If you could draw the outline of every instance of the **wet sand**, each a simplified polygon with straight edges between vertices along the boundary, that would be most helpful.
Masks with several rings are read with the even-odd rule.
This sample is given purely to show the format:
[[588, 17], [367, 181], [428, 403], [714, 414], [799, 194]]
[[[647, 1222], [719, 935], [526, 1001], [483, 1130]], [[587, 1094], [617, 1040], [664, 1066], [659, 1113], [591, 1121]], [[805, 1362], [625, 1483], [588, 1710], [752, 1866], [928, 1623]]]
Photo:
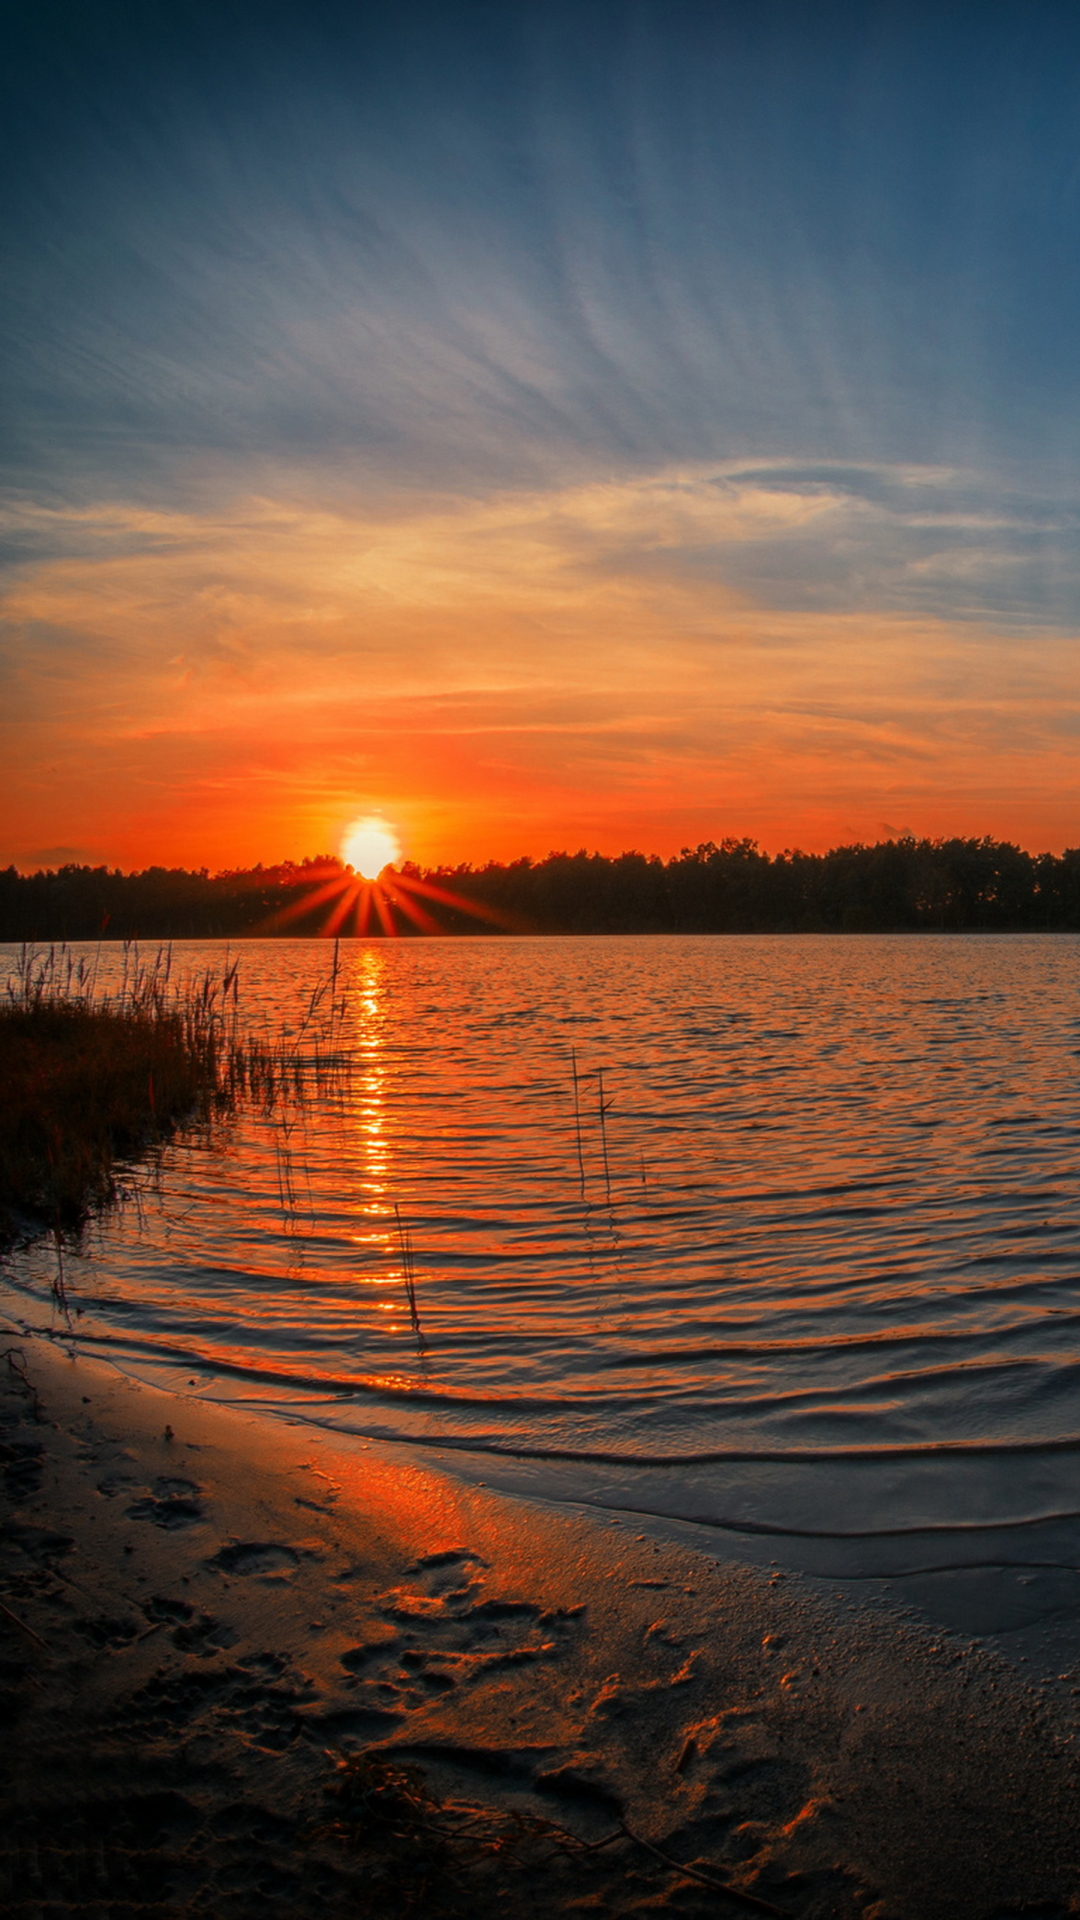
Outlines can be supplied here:
[[5, 1819], [0, 1852], [0, 1898], [5, 1914], [35, 1916], [316, 1914], [526, 1915], [782, 1912], [806, 1920], [1000, 1920], [1080, 1914], [1080, 1774], [1069, 1701], [1043, 1698], [996, 1652], [887, 1611], [838, 1603], [781, 1571], [718, 1562], [571, 1511], [466, 1485], [391, 1449], [197, 1404], [21, 1336], [4, 1335], [0, 1459], [6, 1490], [0, 1565], [0, 1694]]

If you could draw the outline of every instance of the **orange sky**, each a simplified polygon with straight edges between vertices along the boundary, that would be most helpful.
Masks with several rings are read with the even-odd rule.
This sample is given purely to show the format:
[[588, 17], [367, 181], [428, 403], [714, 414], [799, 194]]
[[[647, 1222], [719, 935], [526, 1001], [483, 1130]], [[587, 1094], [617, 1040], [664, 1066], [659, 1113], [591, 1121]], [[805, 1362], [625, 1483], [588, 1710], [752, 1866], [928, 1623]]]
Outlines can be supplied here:
[[[699, 839], [748, 832], [767, 847], [818, 847], [900, 831], [990, 833], [1042, 849], [1080, 840], [1080, 775], [1060, 710], [1073, 676], [1073, 638], [1043, 631], [1030, 646], [982, 621], [899, 607], [886, 572], [878, 609], [771, 607], [746, 587], [747, 553], [774, 557], [792, 540], [850, 538], [852, 504], [843, 491], [726, 477], [712, 470], [671, 470], [564, 488], [400, 501], [393, 510], [261, 496], [211, 511], [151, 512], [112, 505], [44, 518], [83, 551], [23, 568], [6, 590], [4, 612], [12, 630], [35, 638], [20, 654], [9, 692], [4, 857], [25, 865], [76, 857], [129, 867], [154, 862], [218, 868], [334, 850], [355, 816], [379, 811], [397, 826], [406, 855], [424, 864], [588, 847], [670, 853]], [[862, 543], [888, 546], [889, 526], [864, 525]]]
[[1040, 850], [1080, 844], [1080, 272], [1075, 27], [1057, 12], [983, 10], [976, 36], [962, 10], [580, 4], [263, 8], [230, 3], [194, 10], [39, 8], [13, 14], [0, 81], [0, 138], [11, 185], [0, 201], [3, 455], [0, 465], [0, 863], [237, 866], [336, 851], [351, 819], [382, 812], [421, 864], [586, 848], [658, 852], [729, 834], [812, 849], [895, 834], [992, 834]]

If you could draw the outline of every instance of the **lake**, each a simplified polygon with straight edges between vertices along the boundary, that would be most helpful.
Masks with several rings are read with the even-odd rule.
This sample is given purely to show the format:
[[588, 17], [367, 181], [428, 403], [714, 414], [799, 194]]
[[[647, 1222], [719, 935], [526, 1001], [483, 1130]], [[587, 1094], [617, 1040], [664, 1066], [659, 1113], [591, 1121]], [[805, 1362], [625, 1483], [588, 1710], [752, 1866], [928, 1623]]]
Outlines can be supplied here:
[[[851, 1581], [879, 1581], [956, 1623], [991, 1632], [1076, 1614], [1080, 1353], [1080, 941], [1074, 937], [748, 937], [394, 939], [342, 943], [336, 992], [346, 1000], [335, 1041], [349, 1068], [309, 1101], [174, 1141], [129, 1204], [102, 1219], [64, 1262], [72, 1329], [82, 1347], [159, 1383], [425, 1449], [487, 1484], [690, 1525], [699, 1544]], [[241, 1009], [311, 1046], [303, 1010], [333, 961], [329, 942], [267, 940], [241, 946]], [[2, 1279], [8, 1319], [66, 1327], [52, 1292], [57, 1256], [46, 1242], [9, 1257]], [[221, 967], [225, 947], [197, 941], [174, 947], [174, 970]], [[117, 947], [101, 948], [102, 978], [121, 963]], [[418, 1326], [411, 1315], [404, 1268], [413, 1275]]]

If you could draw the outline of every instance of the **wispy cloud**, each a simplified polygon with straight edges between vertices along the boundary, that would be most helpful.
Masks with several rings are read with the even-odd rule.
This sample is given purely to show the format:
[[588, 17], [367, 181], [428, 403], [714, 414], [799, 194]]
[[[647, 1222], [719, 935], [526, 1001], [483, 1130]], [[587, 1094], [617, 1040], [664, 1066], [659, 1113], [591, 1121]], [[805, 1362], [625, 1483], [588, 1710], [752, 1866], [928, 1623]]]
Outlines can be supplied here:
[[[12, 763], [65, 769], [51, 784], [58, 818], [78, 803], [100, 843], [134, 845], [149, 820], [187, 856], [236, 834], [235, 810], [245, 794], [251, 857], [278, 831], [294, 852], [331, 843], [350, 812], [374, 803], [398, 810], [427, 855], [544, 846], [590, 831], [608, 844], [734, 829], [815, 841], [841, 830], [867, 833], [900, 802], [925, 827], [947, 825], [938, 791], [976, 825], [1016, 811], [1047, 841], [1066, 839], [1080, 781], [1069, 759], [1079, 715], [1073, 630], [999, 592], [1001, 540], [1059, 540], [1065, 579], [1072, 529], [1053, 502], [1001, 498], [972, 477], [926, 470], [786, 465], [674, 470], [553, 491], [498, 491], [489, 499], [436, 498], [392, 512], [260, 498], [213, 515], [108, 506], [67, 515], [32, 507], [12, 516], [16, 531], [43, 553], [11, 574], [4, 603]], [[941, 568], [964, 539], [968, 573]], [[929, 555], [941, 576], [932, 593], [921, 574]], [[32, 780], [34, 817], [46, 803]]]
[[541, 850], [554, 839], [661, 845], [721, 829], [811, 840], [875, 831], [882, 818], [1063, 841], [1077, 834], [1075, 637], [1080, 630], [1080, 276], [1075, 269], [1074, 83], [1080, 24], [1053, 20], [905, 10], [589, 6], [285, 9], [230, 4], [199, 14], [124, 16], [111, 35], [44, 2], [15, 22], [0, 88], [0, 148], [12, 183], [0, 215], [7, 267], [0, 350], [8, 440], [0, 484], [5, 754], [12, 851], [88, 839], [115, 858], [236, 859], [327, 845], [350, 809], [394, 808], [422, 853]]

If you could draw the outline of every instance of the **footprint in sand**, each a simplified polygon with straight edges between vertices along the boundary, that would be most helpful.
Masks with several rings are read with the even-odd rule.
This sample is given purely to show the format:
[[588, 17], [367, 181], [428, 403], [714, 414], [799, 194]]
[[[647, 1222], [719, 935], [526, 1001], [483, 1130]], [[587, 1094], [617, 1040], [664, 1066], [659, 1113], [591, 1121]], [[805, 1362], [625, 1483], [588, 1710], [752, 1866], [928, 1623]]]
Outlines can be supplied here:
[[405, 1581], [384, 1593], [376, 1603], [381, 1619], [364, 1641], [340, 1655], [349, 1678], [345, 1686], [358, 1691], [357, 1707], [400, 1716], [428, 1705], [435, 1698], [456, 1688], [494, 1678], [505, 1669], [537, 1662], [557, 1655], [584, 1608], [547, 1612], [522, 1600], [485, 1593], [487, 1565], [479, 1556], [461, 1547], [422, 1557], [409, 1570]]
[[156, 1624], [172, 1622], [178, 1624], [190, 1621], [194, 1616], [196, 1609], [184, 1600], [155, 1594], [146, 1602], [143, 1609], [150, 1621]]
[[189, 1734], [226, 1725], [249, 1745], [271, 1752], [281, 1752], [304, 1736], [311, 1707], [319, 1695], [306, 1676], [292, 1669], [286, 1657], [266, 1651], [227, 1666], [217, 1663], [200, 1668], [188, 1665], [160, 1667], [130, 1699], [130, 1725], [145, 1739], [175, 1738], [178, 1728]]
[[196, 1609], [183, 1600], [164, 1596], [154, 1596], [142, 1606], [147, 1619], [155, 1626], [173, 1627], [169, 1638], [179, 1650], [196, 1652], [201, 1658], [234, 1645], [238, 1636], [231, 1629], [223, 1627], [213, 1616], [203, 1613], [196, 1616]]
[[127, 1646], [139, 1636], [140, 1624], [137, 1619], [98, 1615], [73, 1620], [72, 1624], [74, 1631], [94, 1648], [111, 1649]]
[[153, 1484], [148, 1495], [127, 1508], [127, 1518], [147, 1520], [162, 1529], [173, 1530], [192, 1525], [204, 1519], [205, 1515], [200, 1500], [201, 1488], [189, 1480], [172, 1477], [159, 1477]]
[[235, 1629], [219, 1622], [216, 1617], [202, 1612], [196, 1619], [176, 1627], [171, 1636], [172, 1644], [181, 1650], [195, 1653], [199, 1658], [208, 1658], [235, 1645], [240, 1637]]
[[54, 1562], [70, 1553], [76, 1545], [73, 1537], [45, 1528], [24, 1524], [12, 1518], [7, 1521], [4, 1528], [4, 1534], [7, 1540], [18, 1547], [29, 1559], [48, 1572], [54, 1572]]
[[863, 1913], [870, 1897], [847, 1868], [821, 1866], [820, 1856], [829, 1845], [829, 1829], [836, 1812], [831, 1800], [816, 1790], [811, 1766], [799, 1756], [783, 1752], [767, 1722], [746, 1709], [732, 1709], [687, 1726], [670, 1768], [680, 1781], [681, 1819], [667, 1831], [663, 1847], [678, 1859], [737, 1873], [743, 1885], [787, 1907], [794, 1891], [799, 1888], [798, 1911], [834, 1914], [840, 1920]]
[[700, 1822], [731, 1837], [727, 1857], [739, 1860], [758, 1850], [757, 1830], [779, 1825], [789, 1828], [812, 1809], [816, 1817], [825, 1804], [812, 1800], [811, 1774], [803, 1761], [782, 1755], [763, 1721], [738, 1710], [713, 1716], [686, 1729], [684, 1745], [676, 1763], [679, 1773], [698, 1789]]
[[294, 1572], [300, 1563], [300, 1555], [289, 1546], [273, 1542], [256, 1543], [238, 1542], [223, 1548], [205, 1564], [231, 1576], [284, 1577]]

